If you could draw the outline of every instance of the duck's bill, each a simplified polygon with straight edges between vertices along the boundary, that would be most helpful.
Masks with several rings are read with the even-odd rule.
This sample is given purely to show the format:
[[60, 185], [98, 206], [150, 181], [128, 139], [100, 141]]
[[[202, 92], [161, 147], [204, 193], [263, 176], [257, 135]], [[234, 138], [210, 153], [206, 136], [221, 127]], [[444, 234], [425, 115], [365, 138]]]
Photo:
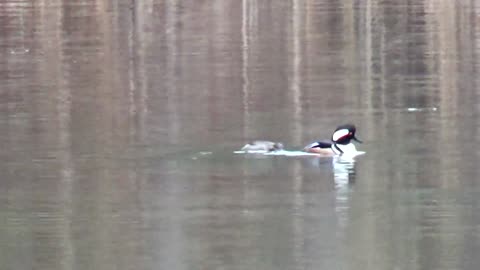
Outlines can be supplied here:
[[363, 143], [364, 142], [355, 137], [352, 138], [352, 139], [359, 143]]

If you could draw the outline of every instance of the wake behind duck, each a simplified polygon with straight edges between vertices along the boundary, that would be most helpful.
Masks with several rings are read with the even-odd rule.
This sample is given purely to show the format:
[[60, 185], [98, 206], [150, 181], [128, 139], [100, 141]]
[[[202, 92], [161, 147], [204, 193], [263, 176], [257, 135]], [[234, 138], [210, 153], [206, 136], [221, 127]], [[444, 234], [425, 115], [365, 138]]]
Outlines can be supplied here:
[[356, 127], [351, 124], [346, 124], [337, 127], [333, 133], [330, 141], [317, 141], [309, 144], [300, 151], [295, 151], [285, 150], [283, 144], [279, 142], [263, 141], [254, 141], [243, 146], [240, 151], [236, 151], [233, 153], [244, 154], [256, 154], [282, 156], [318, 156], [329, 157], [333, 156], [352, 157], [364, 154], [366, 153], [362, 151], [357, 151], [356, 146], [351, 142], [354, 141], [362, 143], [355, 135], [356, 131]]

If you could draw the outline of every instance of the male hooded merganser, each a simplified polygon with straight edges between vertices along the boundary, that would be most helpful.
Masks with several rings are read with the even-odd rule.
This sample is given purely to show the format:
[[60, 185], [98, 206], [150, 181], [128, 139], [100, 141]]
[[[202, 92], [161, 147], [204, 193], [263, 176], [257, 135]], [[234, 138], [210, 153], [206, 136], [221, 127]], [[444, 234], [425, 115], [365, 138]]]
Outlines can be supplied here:
[[253, 141], [243, 146], [241, 150], [247, 152], [270, 152], [277, 151], [285, 149], [284, 148], [283, 144], [279, 142], [264, 141], [256, 140], [258, 141]]
[[350, 124], [346, 124], [337, 127], [332, 136], [331, 142], [320, 141], [309, 144], [304, 148], [304, 152], [315, 153], [322, 155], [331, 156], [336, 155], [353, 154], [357, 153], [356, 146], [350, 141], [353, 140], [362, 143], [360, 140], [355, 137], [356, 129], [354, 125]]

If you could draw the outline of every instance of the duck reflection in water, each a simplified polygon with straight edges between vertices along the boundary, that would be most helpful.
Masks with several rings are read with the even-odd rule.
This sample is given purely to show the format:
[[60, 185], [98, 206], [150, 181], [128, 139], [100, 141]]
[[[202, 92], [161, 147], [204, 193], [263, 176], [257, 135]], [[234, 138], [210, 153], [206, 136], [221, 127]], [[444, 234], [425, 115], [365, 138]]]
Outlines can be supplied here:
[[332, 167], [335, 185], [336, 188], [341, 189], [348, 188], [348, 186], [355, 183], [356, 175], [356, 162], [354, 157], [348, 156], [335, 156], [330, 159], [322, 158], [323, 157], [315, 158], [311, 158], [307, 159], [308, 165], [319, 168], [325, 168], [326, 163], [331, 163]]
[[335, 184], [337, 188], [345, 187], [351, 184], [354, 184], [356, 179], [356, 163], [354, 157], [344, 156], [336, 156], [332, 158], [332, 162]]

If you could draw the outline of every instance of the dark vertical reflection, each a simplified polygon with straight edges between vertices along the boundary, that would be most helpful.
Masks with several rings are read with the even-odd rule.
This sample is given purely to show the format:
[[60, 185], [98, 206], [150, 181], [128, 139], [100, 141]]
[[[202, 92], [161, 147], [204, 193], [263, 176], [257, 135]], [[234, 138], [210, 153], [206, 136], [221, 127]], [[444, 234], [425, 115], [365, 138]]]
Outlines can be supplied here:
[[[124, 148], [131, 143], [128, 131], [132, 121], [128, 113], [128, 83], [123, 83], [129, 62], [128, 51], [116, 46], [127, 41], [127, 36], [116, 31], [121, 28], [108, 18], [112, 11], [122, 13], [124, 18], [130, 16], [130, 9], [124, 5], [115, 6], [99, 1], [86, 1], [67, 3], [60, 1], [37, 2], [16, 2], [1, 4], [2, 18], [15, 24], [3, 24], [2, 29], [6, 37], [2, 45], [5, 58], [1, 73], [6, 85], [2, 106], [6, 111], [2, 124], [6, 131], [2, 140], [6, 147], [3, 166], [22, 173], [7, 174], [3, 184], [7, 185], [3, 198], [7, 200], [4, 212], [7, 216], [5, 228], [12, 231], [8, 244], [1, 249], [13, 251], [5, 254], [6, 269], [28, 267], [33, 268], [68, 269], [80, 264], [84, 268], [99, 268], [110, 269], [123, 264], [135, 265], [135, 260], [121, 255], [137, 253], [137, 244], [130, 239], [136, 238], [134, 228], [139, 220], [133, 216], [129, 217], [122, 213], [139, 213], [134, 210], [137, 205], [131, 192], [136, 190], [135, 177], [129, 178], [127, 167], [120, 160], [112, 158], [129, 152]], [[121, 35], [118, 43], [113, 40], [116, 34]], [[129, 241], [129, 245], [118, 244]], [[126, 57], [118, 58], [126, 52]]]

